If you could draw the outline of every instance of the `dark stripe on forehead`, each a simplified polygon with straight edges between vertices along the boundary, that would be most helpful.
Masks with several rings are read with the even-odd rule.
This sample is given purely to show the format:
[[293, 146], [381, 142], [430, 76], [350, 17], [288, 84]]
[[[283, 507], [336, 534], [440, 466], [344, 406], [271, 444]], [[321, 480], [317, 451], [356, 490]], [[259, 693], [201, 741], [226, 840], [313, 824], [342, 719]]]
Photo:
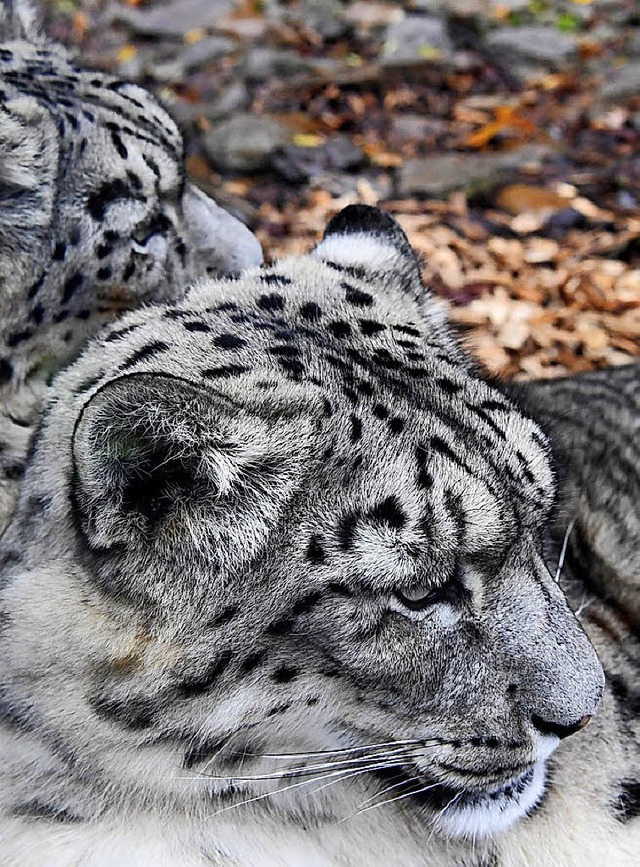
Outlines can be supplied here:
[[146, 361], [162, 352], [166, 351], [170, 347], [165, 342], [157, 341], [145, 345], [135, 352], [120, 365], [119, 370], [123, 371], [132, 367], [138, 363]]
[[458, 456], [448, 444], [439, 436], [434, 435], [430, 437], [429, 443], [431, 449], [437, 452], [444, 457], [448, 459], [466, 472], [475, 477], [477, 473], [462, 457]]
[[486, 410], [479, 406], [468, 401], [464, 402], [468, 408], [483, 420], [497, 435], [501, 440], [506, 440], [506, 435], [504, 431], [488, 413]]
[[357, 265], [350, 265], [340, 264], [330, 260], [322, 260], [328, 267], [334, 270], [348, 275], [357, 279], [365, 280], [366, 279], [368, 272], [365, 267]]
[[183, 156], [182, 139], [172, 119], [160, 106], [151, 94], [141, 93], [139, 99], [129, 92], [132, 88], [131, 83], [113, 79], [109, 75], [74, 69], [74, 80], [71, 86], [64, 80], [50, 78], [47, 82], [53, 89], [60, 88], [72, 98], [71, 106], [77, 110], [92, 106], [97, 122], [109, 122], [116, 125], [120, 130], [147, 144], [165, 151], [173, 161], [181, 163]]
[[203, 370], [200, 375], [205, 378], [227, 378], [249, 372], [249, 368], [244, 366], [236, 365], [227, 365], [214, 368], [208, 368]]
[[[143, 143], [165, 151], [173, 163], [180, 165], [183, 157], [182, 141], [177, 132], [171, 129], [173, 121], [167, 116], [160, 117], [162, 110], [150, 94], [146, 105], [121, 92], [119, 88], [132, 87], [124, 82], [109, 82], [108, 78], [96, 77], [94, 73], [79, 73], [77, 86], [73, 87], [42, 70], [27, 69], [3, 71], [3, 78], [21, 91], [35, 98], [60, 120], [64, 119], [75, 129], [79, 128], [78, 118], [84, 118], [96, 126], [116, 125], [117, 130]], [[63, 144], [73, 144], [61, 129]], [[46, 81], [47, 89], [38, 85], [37, 80]], [[173, 138], [166, 134], [170, 130], [176, 134]], [[89, 77], [88, 86], [81, 86]], [[88, 106], [92, 106], [93, 112], [86, 111]], [[137, 109], [132, 113], [130, 105]]]
[[465, 538], [466, 518], [465, 512], [462, 505], [460, 494], [455, 494], [448, 487], [444, 492], [444, 504], [457, 529], [457, 542], [458, 546], [462, 546]]
[[112, 330], [105, 338], [105, 342], [111, 342], [116, 341], [122, 339], [127, 335], [131, 333], [135, 330], [139, 328], [139, 324], [132, 324], [132, 325], [116, 330]]
[[535, 484], [535, 478], [529, 467], [528, 461], [521, 451], [517, 449], [516, 456], [521, 466], [522, 472], [526, 480], [531, 484]]
[[[144, 142], [165, 150], [174, 161], [181, 162], [183, 157], [182, 140], [170, 117], [166, 114], [151, 95], [147, 95], [147, 101], [143, 103], [125, 91], [132, 86], [128, 82], [104, 80], [98, 85], [94, 74], [91, 89], [82, 89], [80, 93], [81, 102], [91, 104], [103, 114], [112, 113], [111, 121], [117, 123], [124, 132]], [[123, 120], [130, 122], [127, 126], [123, 126]], [[112, 92], [117, 98], [109, 97]], [[135, 111], [127, 110], [130, 105]]]

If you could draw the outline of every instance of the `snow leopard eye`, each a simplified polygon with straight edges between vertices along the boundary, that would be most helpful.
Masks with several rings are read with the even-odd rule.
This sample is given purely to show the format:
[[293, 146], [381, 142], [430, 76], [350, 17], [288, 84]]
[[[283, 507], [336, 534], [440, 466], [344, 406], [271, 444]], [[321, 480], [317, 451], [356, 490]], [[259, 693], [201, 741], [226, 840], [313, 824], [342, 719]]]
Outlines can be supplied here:
[[421, 610], [438, 601], [438, 597], [440, 589], [429, 586], [418, 585], [404, 588], [395, 592], [395, 596], [400, 603], [410, 610], [415, 611]]
[[457, 567], [452, 577], [447, 581], [439, 586], [427, 585], [415, 585], [404, 588], [395, 592], [396, 600], [410, 611], [421, 611], [433, 605], [440, 603], [447, 603], [453, 605], [458, 605], [470, 596], [470, 592], [465, 586], [462, 580], [462, 571]]

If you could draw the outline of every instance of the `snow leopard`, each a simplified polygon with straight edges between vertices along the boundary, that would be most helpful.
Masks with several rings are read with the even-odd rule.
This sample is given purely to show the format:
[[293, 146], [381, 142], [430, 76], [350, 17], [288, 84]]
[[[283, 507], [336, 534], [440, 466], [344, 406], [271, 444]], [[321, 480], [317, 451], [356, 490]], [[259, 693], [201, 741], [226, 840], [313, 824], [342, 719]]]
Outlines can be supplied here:
[[456, 337], [440, 304], [423, 285], [418, 259], [398, 224], [380, 209], [351, 205], [332, 219], [315, 251], [232, 277], [199, 280], [177, 304], [157, 304], [129, 313], [103, 330], [53, 383], [24, 479], [16, 514], [0, 543], [0, 709], [0, 847], [6, 867], [205, 867], [355, 867], [385, 865], [500, 867], [638, 863], [637, 631], [565, 552], [548, 554], [560, 458], [522, 398], [487, 380]]
[[0, 17], [0, 403], [0, 533], [10, 515], [45, 383], [51, 374], [76, 356], [84, 339], [112, 317], [150, 301], [178, 299], [188, 283], [203, 273], [222, 274], [261, 263], [261, 246], [245, 226], [185, 179], [183, 139], [169, 115], [147, 91], [107, 74], [78, 68], [66, 50], [41, 34], [29, 5], [1, 0]]

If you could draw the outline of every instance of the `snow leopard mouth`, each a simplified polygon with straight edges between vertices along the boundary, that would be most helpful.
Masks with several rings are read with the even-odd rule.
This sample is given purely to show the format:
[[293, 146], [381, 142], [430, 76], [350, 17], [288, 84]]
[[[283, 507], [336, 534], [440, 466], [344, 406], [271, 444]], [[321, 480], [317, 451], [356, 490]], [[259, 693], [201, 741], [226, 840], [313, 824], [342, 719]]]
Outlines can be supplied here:
[[407, 769], [399, 773], [391, 772], [384, 776], [388, 785], [394, 777], [394, 792], [402, 791], [407, 799], [432, 815], [430, 824], [443, 834], [451, 837], [480, 838], [493, 836], [506, 830], [533, 810], [544, 796], [546, 773], [544, 762], [538, 762], [508, 782], [481, 791], [458, 788], [431, 780], [423, 775]]

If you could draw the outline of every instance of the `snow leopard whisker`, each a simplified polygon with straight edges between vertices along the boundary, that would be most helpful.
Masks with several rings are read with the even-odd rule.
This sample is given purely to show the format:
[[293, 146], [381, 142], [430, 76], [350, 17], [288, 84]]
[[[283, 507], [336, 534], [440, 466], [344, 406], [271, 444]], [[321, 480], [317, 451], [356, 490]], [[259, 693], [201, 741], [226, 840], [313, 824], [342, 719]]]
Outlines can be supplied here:
[[366, 773], [371, 773], [381, 769], [388, 770], [387, 765], [383, 768], [373, 767], [361, 768], [345, 775], [342, 777], [324, 784], [308, 794], [313, 795], [335, 784], [344, 780], [351, 779]]
[[375, 756], [371, 756], [348, 759], [297, 768], [291, 768], [264, 774], [252, 775], [219, 775], [208, 773], [205, 768], [198, 773], [198, 778], [232, 781], [256, 781], [284, 779], [306, 775], [316, 774], [331, 768], [345, 770], [355, 769], [372, 762], [390, 762], [397, 764], [419, 758], [425, 754], [422, 750], [418, 752], [396, 751]]
[[[375, 750], [380, 750], [387, 747], [393, 747], [393, 754], [406, 749], [414, 745], [419, 745], [423, 748], [417, 755], [421, 755], [424, 748], [434, 745], [426, 740], [417, 740], [393, 741], [375, 744], [369, 744], [362, 747], [304, 753], [305, 752], [296, 752], [275, 754], [243, 752], [242, 758], [275, 759], [288, 760], [292, 758], [305, 758], [338, 756], [350, 753], [357, 753]], [[341, 763], [352, 761], [364, 762], [373, 759], [379, 759], [387, 757], [387, 753], [382, 755], [368, 755], [332, 762], [311, 768], [308, 770], [322, 770], [328, 767], [336, 767]], [[234, 733], [232, 733], [224, 741], [214, 755], [210, 757], [199, 773], [199, 776], [208, 776], [206, 772], [226, 745]], [[260, 778], [271, 776], [278, 778], [283, 774], [287, 775], [291, 772], [275, 772], [269, 775], [261, 775]], [[405, 756], [410, 759], [413, 754]], [[431, 739], [435, 743], [435, 739]]]
[[581, 603], [574, 613], [576, 618], [580, 619], [585, 610], [592, 605], [595, 600], [596, 602], [596, 597], [592, 596], [583, 599]]
[[[350, 771], [346, 769], [341, 769], [324, 775], [318, 778], [308, 779], [296, 782], [276, 790], [258, 795], [235, 804], [230, 805], [218, 811], [211, 816], [214, 817], [235, 808], [259, 801], [269, 797], [289, 791], [311, 783], [315, 781], [337, 777], [344, 779], [350, 777]], [[372, 765], [368, 768], [358, 769], [358, 773], [372, 772], [385, 769], [390, 766], [394, 766], [395, 763], [386, 763], [378, 765]]]
[[360, 815], [376, 808], [383, 806], [423, 793], [440, 785], [439, 783], [433, 783], [402, 794], [390, 799], [386, 799], [374, 804], [372, 804], [356, 812], [355, 815]]
[[572, 519], [568, 525], [564, 535], [562, 546], [556, 571], [554, 577], [555, 583], [558, 583], [560, 578], [561, 572], [564, 564], [569, 538], [575, 524], [575, 519]]
[[446, 805], [431, 819], [430, 823], [433, 827], [428, 839], [430, 841], [437, 829], [437, 823], [444, 814], [456, 801], [460, 799], [463, 793], [462, 790], [454, 795]]
[[[234, 731], [224, 736], [218, 740], [219, 747], [210, 758], [209, 761], [213, 761], [228, 744], [231, 739], [236, 735], [244, 731], [252, 726], [248, 726], [248, 727]], [[206, 735], [203, 735], [202, 727], [191, 737], [189, 739], [186, 744], [186, 753], [189, 753], [194, 745], [200, 741], [202, 744], [206, 739]]]
[[[237, 774], [225, 776], [208, 773], [205, 768], [198, 773], [198, 778], [204, 778], [208, 780], [219, 780], [244, 782], [287, 779], [304, 776], [314, 775], [329, 769], [343, 770], [347, 771], [352, 768], [361, 766], [357, 762], [364, 763], [373, 759], [368, 758], [366, 759], [322, 763], [324, 764], [297, 768], [287, 768], [269, 773], [254, 775], [245, 775]], [[378, 757], [382, 760], [387, 757]]]
[[293, 757], [310, 757], [318, 755], [339, 754], [357, 752], [388, 747], [395, 747], [425, 744], [431, 741], [437, 744], [437, 740], [433, 738], [428, 739], [412, 739], [401, 741], [397, 740], [363, 745], [362, 746], [336, 749], [332, 750], [323, 750], [307, 752], [294, 752], [271, 754], [266, 753], [258, 754], [253, 754], [255, 757], [262, 758], [287, 759]]
[[[367, 804], [376, 799], [383, 796], [390, 791], [408, 783], [419, 780], [418, 776], [410, 778], [403, 778], [399, 782], [391, 784], [381, 791], [377, 792], [373, 795], [361, 802], [356, 809], [352, 813], [340, 820], [339, 825], [358, 814]], [[394, 778], [400, 775], [397, 773]]]

